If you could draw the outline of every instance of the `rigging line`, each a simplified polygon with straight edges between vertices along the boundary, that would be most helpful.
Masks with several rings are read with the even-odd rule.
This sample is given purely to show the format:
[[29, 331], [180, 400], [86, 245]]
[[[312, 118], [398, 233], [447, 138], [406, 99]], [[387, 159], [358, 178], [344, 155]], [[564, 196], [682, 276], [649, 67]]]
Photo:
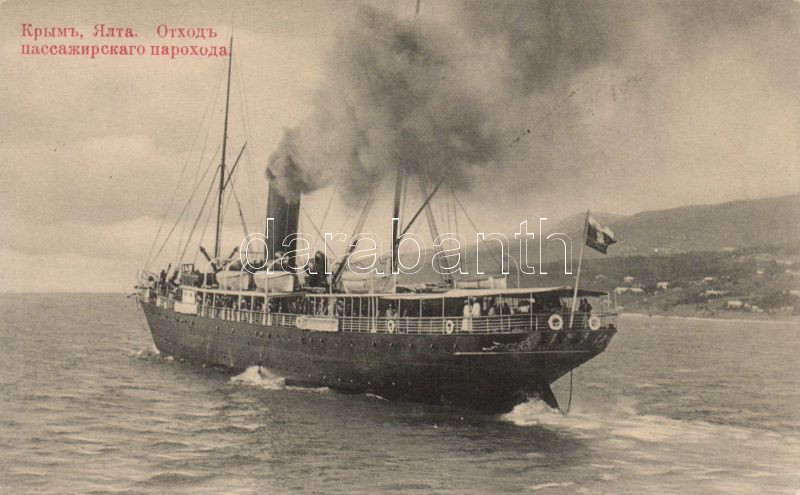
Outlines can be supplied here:
[[339, 227], [336, 231], [336, 233], [342, 232], [343, 227], [348, 224], [352, 217], [355, 210], [349, 209], [350, 211], [349, 212], [341, 223]]
[[[349, 211], [347, 215], [337, 230], [336, 233], [342, 232], [342, 231], [352, 218], [354, 213], [355, 213], [355, 210], [351, 208], [348, 208]], [[366, 202], [365, 204], [365, 208], [368, 203], [369, 203], [370, 198], [368, 195], [367, 199], [367, 203]], [[374, 183], [374, 178], [370, 183], [370, 185]], [[352, 237], [354, 233], [351, 233], [351, 239]], [[374, 193], [369, 193], [372, 194]]]
[[228, 207], [230, 206], [230, 202], [233, 196], [232, 192], [226, 189], [225, 188], [224, 195], [225, 193], [224, 200], [222, 209], [222, 213], [221, 215], [224, 221], [224, 216], [227, 211], [228, 211]]
[[[467, 211], [461, 202], [457, 197], [453, 190], [453, 197], [458, 204], [460, 206], [466, 217], [476, 232], [480, 232]], [[485, 245], [495, 261], [499, 266], [502, 272], [502, 263], [498, 259], [491, 248], [489, 244], [485, 240], [480, 241]]]
[[[370, 210], [376, 196], [377, 188], [373, 189], [364, 206], [360, 216], [355, 226], [353, 235], [351, 237], [351, 241], [356, 238], [356, 243], [349, 242], [347, 246], [346, 252], [336, 270], [333, 274], [332, 281], [332, 285], [335, 285], [338, 281], [346, 265], [346, 257], [352, 253], [358, 243], [358, 239], [356, 237], [361, 230]], [[374, 186], [374, 179], [370, 184], [370, 186]]]
[[[251, 123], [249, 115], [249, 104], [244, 77], [242, 77], [243, 70], [241, 69], [241, 65], [237, 57], [234, 61], [237, 85], [241, 94], [240, 107], [240, 117], [243, 121], [244, 130], [246, 139], [250, 137]], [[251, 205], [256, 204], [257, 193], [254, 191], [253, 186], [256, 182], [253, 172], [253, 161], [248, 149], [246, 157], [246, 166], [248, 178], [247, 185], [247, 199]]]
[[[425, 205], [425, 210], [431, 237], [434, 245], [434, 254], [441, 252], [441, 247], [435, 245], [435, 241], [438, 236], [438, 229], [435, 220], [434, 213], [428, 200]], [[426, 201], [427, 195], [427, 187], [422, 179], [420, 177], [419, 182], [420, 190], [423, 200]], [[443, 280], [446, 276], [442, 264], [442, 259], [437, 257], [439, 268], [439, 275]]]
[[[400, 208], [399, 217], [398, 231], [402, 230], [403, 221], [406, 215], [407, 199], [407, 189], [409, 174], [403, 174], [401, 197], [401, 204]], [[401, 237], [402, 239], [402, 234], [399, 234], [397, 240], [398, 244]]]
[[249, 110], [248, 112], [249, 105], [247, 99], [246, 87], [244, 83], [244, 79], [242, 76], [241, 66], [237, 57], [234, 61], [234, 69], [236, 73], [236, 80], [239, 91], [241, 95], [241, 100], [240, 104], [241, 116], [243, 119], [243, 124], [247, 135], [249, 136], [250, 125]]
[[[183, 243], [188, 229], [188, 225], [182, 224], [179, 235], [177, 244], [176, 257], [180, 252], [180, 247]], [[212, 160], [216, 157], [216, 155], [219, 151], [219, 145]], [[196, 187], [200, 187], [200, 182], [196, 183]]]
[[[203, 242], [204, 241], [213, 211], [210, 207], [207, 212], [206, 219], [205, 223], [198, 242], [201, 247]], [[199, 252], [199, 249], [195, 251], [195, 255], [193, 261], [194, 264], [196, 265]]]
[[[204, 118], [201, 122], [201, 127], [206, 124], [206, 132], [202, 144], [201, 151], [197, 158], [197, 165], [195, 169], [195, 181], [193, 185], [195, 187], [199, 187], [201, 181], [200, 177], [200, 170], [206, 151], [211, 128], [211, 122], [214, 110], [216, 106], [217, 99], [213, 96], [217, 94], [225, 71], [221, 71], [210, 100], [210, 109], [208, 122], [204, 124], [205, 120]], [[177, 244], [179, 250], [186, 232], [186, 224], [181, 228], [179, 240]], [[215, 153], [219, 151], [219, 146], [217, 150]]]
[[368, 198], [365, 204], [361, 214], [354, 228], [353, 235], [358, 235], [362, 229], [372, 205], [375, 199], [376, 194], [374, 190]]
[[237, 169], [240, 160], [245, 149], [247, 145], [247, 142], [245, 142], [236, 159], [224, 183], [223, 188], [224, 190], [227, 186], [229, 182], [230, 183]]
[[[227, 197], [223, 209], [223, 216], [227, 210], [230, 203], [231, 198], [235, 199], [237, 206], [240, 219], [243, 227], [244, 234], [245, 238], [248, 234], [247, 223], [239, 201], [239, 199], [235, 189], [235, 178], [229, 174], [229, 180], [231, 184], [230, 188], [231, 192]], [[238, 157], [237, 162], [238, 164]]]
[[235, 187], [235, 181], [231, 185], [231, 191], [236, 203], [240, 219], [242, 224], [244, 236], [246, 237], [249, 233], [249, 229], [248, 229], [244, 214], [242, 210], [241, 206]]
[[[332, 203], [338, 188], [338, 184], [335, 184], [330, 197], [324, 214], [321, 222], [320, 223], [321, 226], [324, 227], [329, 213], [332, 205]], [[325, 241], [324, 236], [322, 238], [323, 242]]]
[[[449, 184], [448, 183], [448, 188], [450, 188], [451, 195], [450, 200], [450, 205], [452, 206], [453, 226], [454, 229], [453, 232], [458, 233], [460, 232], [458, 224], [458, 217], [457, 210], [454, 198], [454, 194]], [[462, 249], [466, 248], [461, 246], [459, 240], [459, 259], [458, 268], [461, 269], [463, 264], [465, 264], [464, 256], [462, 256]]]
[[200, 185], [210, 169], [211, 169], [213, 164], [213, 159], [207, 167], [200, 181], [196, 185], [193, 189], [184, 207], [170, 230], [163, 242], [160, 248], [152, 260], [153, 261], [159, 257], [178, 225], [183, 216], [186, 212], [192, 200]]
[[[302, 205], [300, 209], [306, 216], [313, 229], [315, 230], [318, 236], [324, 239], [324, 237], [320, 230], [313, 221], [313, 220], [309, 214]], [[324, 244], [334, 258], [338, 256], [333, 250], [326, 242]]]
[[427, 206], [429, 206], [430, 202], [435, 195], [444, 180], [445, 179], [441, 179], [437, 184], [432, 192], [424, 198], [424, 201], [422, 205], [414, 215], [402, 231], [399, 236], [401, 238], [405, 235], [425, 208]]
[[583, 89], [585, 85], [582, 85], [574, 89], [569, 93], [563, 97], [547, 112], [537, 119], [531, 127], [519, 133], [508, 145], [512, 146], [518, 142], [527, 134], [531, 134], [531, 132], [536, 130], [540, 124], [541, 124], [551, 116], [560, 110], [563, 105]]
[[254, 162], [249, 148], [246, 148], [244, 155], [244, 168], [247, 174], [247, 208], [257, 218], [260, 213], [260, 209], [257, 208], [259, 196], [254, 189], [254, 184], [258, 183], [253, 169], [255, 168], [253, 164]]
[[[151, 246], [144, 264], [144, 269], [147, 270], [154, 249], [175, 199], [177, 196], [177, 192], [187, 169], [191, 158], [191, 149], [193, 149], [201, 133], [202, 128], [207, 116], [213, 113], [212, 103], [215, 101], [214, 95], [216, 94], [221, 78], [219, 78], [217, 84], [208, 101], [201, 117], [201, 124], [193, 138], [189, 153], [188, 152], [178, 180], [172, 195]], [[211, 107], [211, 112], [208, 111]], [[205, 135], [207, 139], [208, 134]]]
[[[204, 212], [207, 203], [215, 184], [215, 179], [218, 173], [217, 171], [213, 176], [208, 190], [197, 216], [190, 231], [183, 249], [176, 263], [183, 259], [190, 243], [193, 235], [198, 223]], [[219, 171], [219, 167], [215, 170]]]
[[[199, 172], [200, 164], [201, 164], [207, 148], [208, 139], [210, 135], [211, 129], [211, 120], [214, 112], [217, 106], [217, 102], [218, 98], [213, 98], [213, 103], [211, 107], [211, 112], [209, 116], [209, 121], [206, 128], [206, 132], [201, 149], [201, 151], [198, 157], [198, 162], [196, 172], [196, 177]], [[213, 95], [217, 95], [221, 86], [222, 81], [224, 77], [225, 73], [224, 69], [221, 70], [214, 90]]]

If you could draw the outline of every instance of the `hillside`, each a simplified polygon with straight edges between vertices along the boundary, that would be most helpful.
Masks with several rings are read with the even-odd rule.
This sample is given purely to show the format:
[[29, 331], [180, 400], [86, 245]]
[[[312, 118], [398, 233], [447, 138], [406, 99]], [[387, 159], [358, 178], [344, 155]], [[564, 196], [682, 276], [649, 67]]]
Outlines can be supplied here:
[[[670, 253], [700, 251], [720, 251], [729, 248], [745, 248], [765, 244], [781, 244], [800, 240], [800, 194], [780, 197], [737, 201], [712, 205], [698, 205], [662, 210], [641, 212], [632, 216], [606, 220], [598, 213], [598, 219], [607, 221], [609, 225], [619, 237], [620, 243], [609, 250], [609, 255]], [[573, 239], [580, 239], [581, 226], [567, 231]]]
[[[620, 238], [620, 242], [610, 247], [607, 257], [590, 249], [583, 250], [589, 277], [604, 274], [610, 279], [602, 288], [612, 288], [619, 284], [627, 271], [634, 271], [638, 281], [650, 286], [659, 280], [690, 280], [699, 269], [709, 276], [717, 275], [715, 264], [726, 264], [729, 258], [766, 251], [773, 252], [775, 247], [800, 245], [800, 195], [732, 202], [713, 205], [690, 206], [665, 210], [643, 212], [627, 217], [598, 213], [598, 219], [608, 223]], [[542, 256], [548, 276], [541, 276], [539, 262], [539, 239], [528, 244], [528, 260], [537, 268], [537, 275], [522, 278], [522, 285], [555, 285], [569, 280], [556, 277], [556, 272], [564, 273], [564, 244], [552, 240], [545, 242]], [[482, 271], [487, 274], [499, 272], [499, 243], [493, 242], [478, 249]], [[573, 228], [568, 232], [573, 241], [572, 251], [573, 273], [577, 268], [578, 254], [581, 244], [581, 232]], [[425, 269], [414, 276], [403, 278], [408, 282], [432, 282], [438, 278], [427, 263]], [[473, 245], [467, 248], [467, 269], [470, 274], [475, 274], [476, 249]], [[581, 225], [584, 213], [564, 220], [559, 226]], [[519, 257], [519, 246], [510, 234], [512, 255]], [[514, 263], [510, 267], [512, 281], [516, 280]], [[697, 252], [697, 257], [673, 256]], [[727, 255], [720, 257], [708, 253], [723, 253]], [[612, 260], [621, 256], [621, 262]]]

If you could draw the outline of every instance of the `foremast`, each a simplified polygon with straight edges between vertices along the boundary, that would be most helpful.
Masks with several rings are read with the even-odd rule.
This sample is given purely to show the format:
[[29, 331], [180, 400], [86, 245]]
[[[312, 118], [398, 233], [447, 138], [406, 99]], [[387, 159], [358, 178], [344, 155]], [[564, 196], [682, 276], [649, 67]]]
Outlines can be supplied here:
[[231, 36], [229, 44], [229, 59], [227, 75], [227, 82], [225, 112], [221, 158], [221, 162], [219, 166], [219, 185], [216, 224], [216, 229], [214, 253], [214, 259], [219, 259], [221, 252], [221, 233], [223, 218], [223, 202], [225, 186], [226, 156], [229, 109], [232, 59], [232, 49], [233, 37]]

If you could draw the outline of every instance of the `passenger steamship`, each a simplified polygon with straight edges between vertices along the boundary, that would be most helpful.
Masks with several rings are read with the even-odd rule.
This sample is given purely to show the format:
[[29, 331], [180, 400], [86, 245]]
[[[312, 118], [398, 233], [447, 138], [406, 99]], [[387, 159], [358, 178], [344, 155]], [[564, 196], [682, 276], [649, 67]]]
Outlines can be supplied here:
[[[237, 255], [225, 259], [220, 253], [223, 198], [231, 180], [226, 180], [226, 154], [231, 58], [228, 62], [228, 87], [217, 200], [216, 240], [213, 258], [200, 247], [208, 262], [205, 269], [187, 262], [168, 280], [169, 268], [158, 276], [144, 271], [138, 286], [138, 298], [159, 351], [190, 362], [237, 371], [258, 365], [284, 377], [287, 385], [321, 387], [349, 393], [373, 393], [386, 399], [447, 404], [495, 412], [504, 411], [529, 398], [537, 396], [553, 407], [559, 407], [551, 388], [553, 382], [605, 350], [616, 331], [616, 314], [607, 311], [607, 293], [563, 287], [539, 288], [507, 288], [503, 278], [492, 286], [465, 287], [456, 281], [412, 287], [388, 283], [379, 288], [346, 271], [344, 261], [334, 264], [330, 276], [303, 276], [294, 272], [295, 260], [286, 256], [265, 260], [259, 270], [245, 269]], [[275, 220], [265, 223], [268, 252], [282, 254], [282, 240], [298, 231], [301, 195], [273, 176], [269, 182], [266, 216]], [[405, 181], [402, 169], [397, 174], [393, 218], [397, 218]], [[594, 301], [595, 312], [574, 312], [575, 298]], [[405, 230], [393, 223], [392, 242], [396, 248]], [[317, 253], [316, 266], [329, 266], [325, 255]], [[411, 222], [431, 203], [432, 193], [426, 199]], [[392, 250], [392, 267], [397, 261], [397, 249]], [[295, 251], [294, 240], [286, 252]]]

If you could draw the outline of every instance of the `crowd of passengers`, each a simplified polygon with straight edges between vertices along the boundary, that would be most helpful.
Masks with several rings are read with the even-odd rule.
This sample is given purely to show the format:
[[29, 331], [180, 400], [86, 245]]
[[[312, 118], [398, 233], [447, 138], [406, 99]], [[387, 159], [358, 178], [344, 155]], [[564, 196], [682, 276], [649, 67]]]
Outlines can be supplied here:
[[[382, 298], [377, 300], [377, 308], [372, 308], [376, 298], [364, 297], [334, 297], [331, 304], [327, 298], [311, 298], [300, 295], [275, 297], [270, 297], [266, 311], [264, 297], [257, 297], [220, 294], [206, 294], [204, 302], [202, 293], [197, 293], [197, 303], [211, 307], [235, 310], [261, 312], [305, 315], [328, 316], [331, 312], [334, 316], [367, 317], [375, 315], [387, 318], [442, 317], [470, 317], [537, 314], [569, 313], [571, 307], [558, 297], [542, 298], [524, 298], [474, 297], [464, 299], [462, 307], [459, 300], [448, 298], [443, 299], [404, 300], [400, 303]], [[587, 299], [581, 299], [577, 311], [581, 313], [591, 313], [592, 306]]]
[[[390, 318], [415, 317], [462, 317], [469, 318], [482, 316], [569, 313], [571, 308], [564, 300], [555, 296], [536, 298], [506, 298], [485, 296], [465, 298], [461, 306], [459, 299], [430, 300], [398, 302], [397, 306], [391, 300], [379, 299], [374, 313], [369, 297], [349, 297], [337, 298], [335, 304], [329, 305], [325, 299], [317, 298], [307, 298], [300, 295], [280, 297], [271, 297], [266, 312], [305, 315], [327, 316], [330, 311], [336, 316], [368, 317], [374, 314]], [[224, 294], [207, 295], [205, 302], [202, 295], [198, 292], [197, 303], [217, 308], [234, 309], [245, 311], [265, 312], [264, 297], [241, 297]], [[151, 300], [155, 300], [156, 293], [162, 296], [179, 296], [180, 287], [177, 281], [179, 274], [177, 269], [168, 279], [169, 268], [160, 272], [158, 281], [151, 275], [148, 280]], [[582, 298], [576, 310], [580, 313], [591, 313], [593, 307], [586, 298]]]

